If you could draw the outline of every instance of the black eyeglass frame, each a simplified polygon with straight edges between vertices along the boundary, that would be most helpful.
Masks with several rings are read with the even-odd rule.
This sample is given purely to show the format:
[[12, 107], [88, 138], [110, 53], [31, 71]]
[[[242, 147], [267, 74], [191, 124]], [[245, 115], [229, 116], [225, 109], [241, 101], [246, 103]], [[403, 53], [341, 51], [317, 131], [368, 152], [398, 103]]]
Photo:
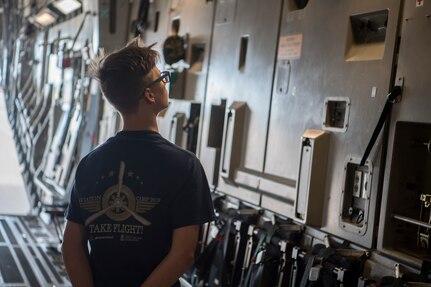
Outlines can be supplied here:
[[160, 73], [160, 77], [150, 83], [150, 84], [146, 87], [149, 88], [156, 83], [161, 81], [165, 84], [170, 83], [171, 81], [171, 76], [169, 71], [164, 71]]

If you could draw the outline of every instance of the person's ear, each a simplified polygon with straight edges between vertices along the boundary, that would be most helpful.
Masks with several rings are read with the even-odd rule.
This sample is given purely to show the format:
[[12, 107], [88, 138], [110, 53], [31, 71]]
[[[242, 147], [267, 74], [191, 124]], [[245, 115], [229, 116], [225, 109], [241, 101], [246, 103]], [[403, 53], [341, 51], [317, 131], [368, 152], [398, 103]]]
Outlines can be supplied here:
[[152, 92], [150, 88], [146, 88], [143, 92], [143, 97], [146, 103], [149, 104], [154, 104], [156, 100], [155, 97], [154, 93]]

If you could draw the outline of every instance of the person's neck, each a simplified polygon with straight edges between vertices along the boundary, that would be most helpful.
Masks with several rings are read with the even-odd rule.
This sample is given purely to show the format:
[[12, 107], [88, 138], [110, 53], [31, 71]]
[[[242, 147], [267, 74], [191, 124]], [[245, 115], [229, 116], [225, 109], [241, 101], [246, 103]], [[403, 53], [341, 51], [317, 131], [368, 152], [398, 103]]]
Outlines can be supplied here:
[[151, 131], [158, 132], [158, 127], [156, 117], [155, 115], [149, 114], [144, 115], [140, 114], [131, 114], [127, 115], [122, 115], [123, 122], [123, 126], [122, 130], [125, 131], [135, 131], [146, 130]]

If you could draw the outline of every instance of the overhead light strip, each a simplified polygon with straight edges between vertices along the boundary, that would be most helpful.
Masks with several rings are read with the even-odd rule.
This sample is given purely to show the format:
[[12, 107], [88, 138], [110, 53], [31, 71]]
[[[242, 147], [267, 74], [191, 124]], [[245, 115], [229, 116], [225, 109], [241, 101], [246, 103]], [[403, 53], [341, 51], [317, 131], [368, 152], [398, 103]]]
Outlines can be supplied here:
[[67, 15], [81, 8], [82, 5], [81, 2], [80, 2], [76, 0], [60, 0], [52, 3], [52, 4], [55, 8], [56, 9], [65, 15]]
[[43, 26], [47, 26], [53, 24], [56, 20], [57, 17], [51, 12], [47, 9], [42, 9], [34, 18], [34, 22], [39, 25]]

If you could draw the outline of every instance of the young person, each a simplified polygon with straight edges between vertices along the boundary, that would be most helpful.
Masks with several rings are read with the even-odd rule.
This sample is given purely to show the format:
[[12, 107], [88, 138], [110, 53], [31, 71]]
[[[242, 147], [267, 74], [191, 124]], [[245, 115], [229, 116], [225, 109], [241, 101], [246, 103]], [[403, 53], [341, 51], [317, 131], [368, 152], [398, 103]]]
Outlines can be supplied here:
[[198, 238], [199, 226], [215, 218], [208, 183], [200, 162], [193, 154], [178, 147], [161, 137], [158, 131], [156, 118], [159, 112], [168, 107], [168, 93], [165, 86], [170, 80], [170, 72], [160, 72], [156, 66], [159, 54], [150, 47], [143, 47], [138, 37], [125, 47], [107, 56], [102, 56], [93, 64], [93, 74], [99, 81], [104, 96], [122, 115], [123, 129], [81, 160], [77, 169], [69, 206], [65, 216], [67, 220], [62, 248], [65, 265], [73, 286], [134, 287], [180, 286], [178, 279], [187, 269], [192, 262]]

